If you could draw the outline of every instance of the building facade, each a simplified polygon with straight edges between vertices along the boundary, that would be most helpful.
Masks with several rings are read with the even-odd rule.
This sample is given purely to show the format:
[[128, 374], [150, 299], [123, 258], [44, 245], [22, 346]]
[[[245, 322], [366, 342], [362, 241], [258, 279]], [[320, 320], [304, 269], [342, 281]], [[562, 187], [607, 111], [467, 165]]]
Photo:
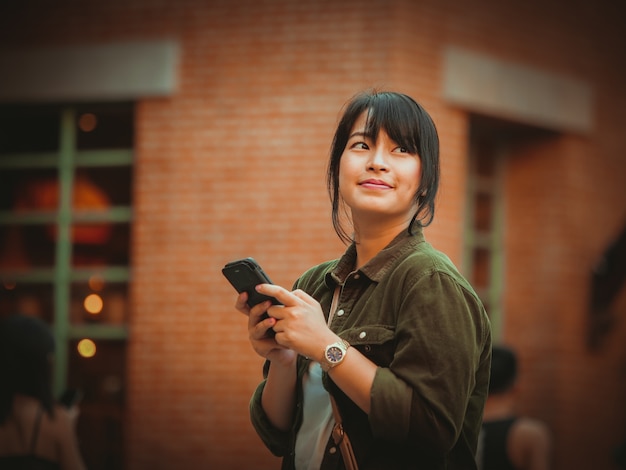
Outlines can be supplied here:
[[309, 266], [340, 255], [344, 248], [332, 230], [325, 176], [328, 151], [342, 105], [356, 92], [372, 88], [399, 90], [419, 100], [434, 118], [441, 139], [442, 181], [434, 223], [426, 229], [426, 239], [449, 256], [471, 280], [488, 308], [496, 341], [514, 346], [520, 356], [520, 410], [546, 421], [554, 433], [554, 468], [615, 468], [613, 452], [626, 438], [626, 294], [620, 283], [600, 314], [591, 309], [592, 277], [626, 224], [626, 91], [626, 42], [619, 1], [579, 2], [376, 0], [335, 2], [323, 0], [159, 0], [52, 2], [32, 0], [0, 4], [0, 203], [1, 314], [17, 309], [48, 319], [58, 339], [54, 388], [81, 387], [85, 392], [79, 429], [82, 450], [91, 469], [277, 468], [278, 460], [261, 445], [248, 420], [248, 401], [261, 376], [262, 361], [248, 344], [245, 319], [234, 310], [235, 294], [219, 272], [226, 262], [251, 255], [258, 260], [275, 282], [288, 287]]

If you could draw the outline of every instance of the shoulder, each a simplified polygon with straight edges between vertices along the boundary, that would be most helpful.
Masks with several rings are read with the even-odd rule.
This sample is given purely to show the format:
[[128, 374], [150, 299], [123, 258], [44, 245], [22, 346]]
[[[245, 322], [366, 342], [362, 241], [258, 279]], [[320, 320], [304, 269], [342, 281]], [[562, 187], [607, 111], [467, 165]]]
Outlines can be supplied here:
[[508, 442], [509, 451], [512, 461], [521, 468], [547, 468], [549, 460], [551, 445], [551, 432], [546, 424], [538, 420], [526, 417], [522, 417], [517, 419], [511, 429]]
[[477, 293], [446, 254], [436, 249], [426, 242], [422, 242], [400, 260], [390, 273], [387, 283], [397, 297], [407, 302], [424, 306], [423, 311], [438, 317], [444, 314], [450, 317], [455, 317], [459, 327], [464, 328], [468, 326], [467, 321], [480, 330], [478, 334], [485, 342], [490, 333], [490, 323], [483, 304]]
[[430, 283], [455, 286], [455, 288], [463, 290], [472, 297], [478, 298], [475, 291], [456, 266], [446, 254], [433, 247], [430, 243], [424, 241], [414, 246], [413, 250], [405, 254], [392, 272], [392, 276], [400, 276], [408, 279], [413, 283]]
[[44, 413], [43, 422], [48, 427], [54, 431], [55, 435], [59, 436], [66, 432], [72, 431], [73, 427], [74, 418], [71, 410], [59, 405], [55, 405], [53, 409], [53, 414]]
[[403, 269], [422, 270], [426, 272], [434, 272], [438, 271], [447, 272], [449, 271], [458, 272], [458, 271], [448, 256], [434, 247], [426, 241], [422, 241], [413, 245], [411, 250], [404, 253], [404, 256], [398, 266], [398, 268]]
[[518, 439], [530, 445], [548, 445], [551, 439], [551, 434], [547, 425], [541, 421], [532, 418], [522, 417], [515, 421], [511, 431], [515, 439]]

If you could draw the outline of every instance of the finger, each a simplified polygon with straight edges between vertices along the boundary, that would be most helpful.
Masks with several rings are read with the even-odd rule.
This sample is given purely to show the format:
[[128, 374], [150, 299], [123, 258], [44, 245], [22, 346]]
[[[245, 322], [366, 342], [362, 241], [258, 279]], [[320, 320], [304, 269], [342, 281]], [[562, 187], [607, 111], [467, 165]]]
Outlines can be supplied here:
[[256, 324], [260, 322], [262, 318], [260, 318], [263, 314], [267, 312], [268, 308], [272, 305], [270, 301], [265, 301], [256, 305], [249, 309], [249, 313], [250, 321]]
[[293, 291], [292, 290], [291, 294], [301, 300], [310, 305], [319, 303], [315, 299], [305, 292], [300, 289], [297, 289]]
[[272, 284], [260, 284], [256, 286], [257, 292], [267, 295], [276, 299], [282, 304], [286, 306], [293, 306], [297, 304], [297, 298], [293, 296], [291, 292], [280, 286]]
[[273, 317], [268, 317], [258, 323], [253, 327], [252, 332], [252, 339], [257, 340], [265, 340], [274, 336], [275, 335], [271, 334], [271, 329], [275, 326], [277, 321]]
[[270, 303], [267, 310], [268, 315], [277, 319], [277, 320], [281, 320], [285, 318], [284, 314], [284, 310], [285, 306], [283, 305], [275, 305]]
[[238, 296], [236, 301], [235, 308], [242, 313], [249, 315], [250, 307], [247, 305], [248, 295], [246, 292], [241, 292]]

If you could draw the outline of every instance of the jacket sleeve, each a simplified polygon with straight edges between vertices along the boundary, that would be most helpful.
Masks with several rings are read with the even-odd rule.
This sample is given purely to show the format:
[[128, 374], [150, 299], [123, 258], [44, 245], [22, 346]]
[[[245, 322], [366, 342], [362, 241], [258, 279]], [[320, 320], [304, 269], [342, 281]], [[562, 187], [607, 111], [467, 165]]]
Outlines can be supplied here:
[[266, 381], [260, 383], [252, 396], [250, 403], [250, 412], [251, 422], [258, 435], [269, 450], [276, 456], [285, 456], [289, 451], [290, 434], [288, 431], [284, 432], [274, 427], [269, 420], [261, 404], [261, 398]]
[[396, 346], [392, 361], [388, 368], [378, 367], [371, 393], [370, 425], [375, 438], [405, 442], [422, 442], [433, 451], [446, 453], [454, 446], [462, 430], [467, 415], [474, 415], [469, 409], [474, 400], [472, 395], [476, 393], [477, 376], [488, 374], [488, 363], [482, 360], [490, 337], [488, 320], [481, 303], [470, 287], [453, 278], [447, 273], [433, 270], [405, 283], [399, 304], [395, 336]]

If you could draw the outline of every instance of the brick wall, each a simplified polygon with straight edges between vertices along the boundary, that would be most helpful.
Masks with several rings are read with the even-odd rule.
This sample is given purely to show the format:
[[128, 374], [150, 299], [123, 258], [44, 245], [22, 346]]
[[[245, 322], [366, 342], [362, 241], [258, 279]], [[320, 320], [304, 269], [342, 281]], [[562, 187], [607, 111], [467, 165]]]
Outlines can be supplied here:
[[[495, 1], [292, 1], [111, 0], [106, 2], [28, 1], [0, 6], [0, 39], [3, 45], [75, 44], [173, 37], [181, 43], [180, 90], [172, 97], [138, 102], [137, 123], [131, 331], [127, 383], [126, 458], [128, 469], [211, 468], [277, 468], [277, 460], [265, 450], [248, 423], [248, 400], [261, 375], [262, 360], [253, 353], [246, 338], [245, 319], [233, 310], [234, 294], [219, 272], [224, 262], [250, 254], [259, 260], [276, 283], [288, 286], [308, 266], [339, 255], [343, 248], [332, 230], [324, 179], [328, 150], [341, 105], [355, 92], [375, 85], [413, 94], [430, 111], [439, 127], [442, 145], [443, 179], [436, 220], [426, 233], [431, 242], [461, 263], [468, 123], [468, 114], [445, 103], [441, 97], [442, 51], [452, 44], [578, 77], [593, 85], [595, 105], [595, 129], [591, 136], [558, 136], [514, 150], [506, 168], [506, 314], [504, 339], [521, 351], [523, 410], [548, 421], [555, 434], [555, 468], [610, 468], [610, 449], [626, 437], [626, 415], [623, 347], [626, 331], [622, 321], [599, 352], [591, 354], [585, 348], [588, 272], [625, 220], [624, 153], [624, 39], [615, 1], [564, 6], [559, 2]], [[622, 320], [626, 317], [624, 295], [615, 303]]]

